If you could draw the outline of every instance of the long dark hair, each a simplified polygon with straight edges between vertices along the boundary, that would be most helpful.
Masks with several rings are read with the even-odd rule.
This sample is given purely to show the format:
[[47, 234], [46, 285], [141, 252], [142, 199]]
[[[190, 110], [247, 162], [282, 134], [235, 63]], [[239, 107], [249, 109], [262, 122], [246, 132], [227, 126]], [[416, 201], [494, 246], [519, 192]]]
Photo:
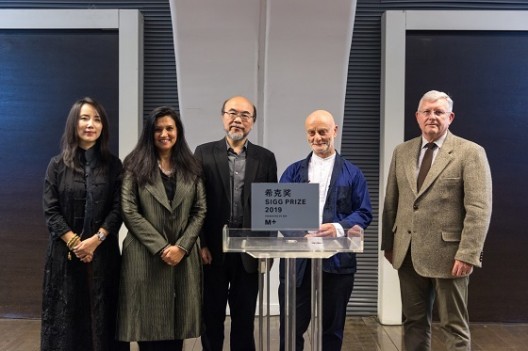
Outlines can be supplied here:
[[140, 137], [137, 144], [130, 154], [124, 160], [124, 169], [133, 175], [138, 185], [142, 186], [148, 183], [153, 184], [155, 173], [159, 172], [158, 165], [158, 154], [154, 142], [155, 123], [158, 118], [165, 117], [171, 117], [175, 122], [177, 130], [177, 140], [172, 149], [171, 156], [171, 163], [175, 168], [177, 175], [182, 177], [186, 181], [191, 181], [196, 177], [201, 176], [201, 167], [198, 161], [194, 157], [186, 141], [185, 136], [184, 128], [178, 112], [171, 107], [167, 106], [162, 106], [153, 110], [146, 120]]
[[66, 121], [64, 132], [61, 139], [61, 152], [62, 158], [67, 167], [80, 171], [82, 169], [78, 152], [79, 148], [79, 137], [77, 129], [79, 121], [81, 108], [85, 104], [91, 105], [97, 112], [101, 118], [102, 126], [101, 136], [96, 141], [95, 147], [99, 153], [100, 159], [105, 166], [107, 165], [111, 155], [109, 148], [109, 125], [107, 115], [103, 106], [90, 97], [85, 97], [76, 101], [71, 108]]

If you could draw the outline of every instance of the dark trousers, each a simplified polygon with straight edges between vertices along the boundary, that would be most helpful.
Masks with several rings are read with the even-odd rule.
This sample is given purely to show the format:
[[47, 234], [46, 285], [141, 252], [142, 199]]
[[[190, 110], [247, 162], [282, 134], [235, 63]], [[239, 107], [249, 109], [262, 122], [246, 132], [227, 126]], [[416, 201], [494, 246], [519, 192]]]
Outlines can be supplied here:
[[205, 330], [201, 337], [203, 351], [222, 351], [224, 340], [224, 325], [226, 314], [226, 304], [229, 303], [231, 321], [230, 350], [235, 351], [255, 351], [254, 326], [255, 313], [258, 291], [258, 273], [247, 273], [243, 267], [240, 254], [236, 253], [227, 253], [223, 264], [204, 265], [204, 304], [203, 311], [205, 326]]
[[140, 351], [179, 351], [183, 350], [183, 340], [163, 340], [159, 341], [142, 341], [138, 342], [139, 348]]
[[409, 253], [398, 271], [402, 300], [402, 307], [404, 318], [403, 324], [404, 328], [404, 341], [407, 351], [431, 351], [431, 328], [433, 305], [436, 298], [441, 328], [445, 337], [446, 349], [452, 351], [471, 351], [471, 343], [467, 305], [469, 277], [448, 279], [421, 277], [415, 270]]
[[[344, 328], [346, 317], [346, 309], [353, 289], [354, 281], [354, 274], [336, 274], [323, 272], [322, 277], [322, 284], [323, 288], [322, 297], [322, 347], [324, 351], [336, 351], [341, 350]], [[303, 335], [307, 331], [311, 318], [311, 261], [308, 262], [301, 285], [296, 288], [296, 326], [295, 347], [296, 351], [301, 351], [304, 347], [304, 340]], [[279, 287], [280, 321], [280, 350], [284, 351], [285, 347], [285, 334], [284, 336], [285, 322], [284, 318], [285, 314], [285, 281], [281, 279]]]

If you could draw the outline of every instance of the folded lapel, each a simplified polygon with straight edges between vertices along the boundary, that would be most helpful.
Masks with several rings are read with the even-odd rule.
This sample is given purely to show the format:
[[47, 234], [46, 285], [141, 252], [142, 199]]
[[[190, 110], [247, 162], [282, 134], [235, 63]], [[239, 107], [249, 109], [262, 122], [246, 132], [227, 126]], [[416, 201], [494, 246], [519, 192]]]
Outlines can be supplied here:
[[223, 187], [226, 198], [230, 200], [230, 173], [228, 160], [227, 153], [227, 148], [226, 144], [225, 139], [223, 139], [216, 143], [213, 151], [213, 155], [214, 161], [218, 170], [217, 174], [220, 176], [220, 179], [215, 181], [220, 181]]
[[174, 197], [172, 200], [172, 211], [179, 206], [182, 202], [187, 196], [191, 196], [189, 194], [192, 187], [193, 186], [188, 183], [183, 181], [184, 180], [180, 177], [181, 178], [177, 178]]
[[255, 153], [255, 149], [249, 141], [248, 146], [246, 152], [246, 163], [244, 177], [243, 202], [244, 204], [248, 204], [250, 196], [251, 190], [251, 185], [257, 177], [257, 169], [259, 169], [260, 160]]
[[[418, 171], [417, 166], [420, 153], [421, 145], [421, 136], [413, 140], [404, 154], [403, 153], [404, 158], [403, 162], [405, 169], [405, 173], [410, 187], [415, 194], [417, 193], [417, 177]], [[423, 184], [422, 187], [423, 190]]]
[[149, 184], [148, 182], [145, 186], [145, 189], [162, 205], [170, 211], [172, 211], [166, 193], [161, 176], [159, 172], [155, 172], [154, 180], [154, 184]]
[[331, 198], [334, 189], [337, 181], [337, 179], [340, 175], [341, 170], [343, 166], [343, 162], [341, 158], [337, 152], [335, 158], [335, 159], [329, 186], [328, 185], [328, 189], [324, 207], [328, 207], [326, 205]]

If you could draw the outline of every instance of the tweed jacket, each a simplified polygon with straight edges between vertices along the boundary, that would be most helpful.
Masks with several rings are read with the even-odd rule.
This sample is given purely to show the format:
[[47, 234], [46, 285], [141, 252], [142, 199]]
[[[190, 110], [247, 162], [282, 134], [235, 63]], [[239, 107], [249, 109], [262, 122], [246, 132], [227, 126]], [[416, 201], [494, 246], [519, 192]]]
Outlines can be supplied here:
[[382, 219], [382, 239], [381, 250], [393, 250], [393, 267], [399, 270], [410, 246], [412, 261], [416, 272], [422, 276], [434, 278], [452, 278], [451, 272], [455, 259], [480, 267], [484, 243], [489, 226], [492, 208], [492, 185], [490, 169], [484, 149], [475, 143], [449, 133], [438, 152], [430, 170], [425, 179], [420, 191], [417, 191], [417, 166], [421, 145], [421, 137], [415, 138], [397, 146], [393, 154], [388, 177]]
[[[129, 173], [124, 176], [121, 195], [123, 218], [128, 231], [123, 243], [122, 264], [118, 326], [118, 339], [125, 341], [145, 341], [179, 339], [198, 337], [201, 332], [202, 268], [197, 239], [205, 216], [206, 208], [204, 187], [201, 179], [196, 179], [192, 182], [186, 182], [178, 176], [175, 194], [171, 204], [168, 199], [161, 177], [158, 172], [155, 182], [139, 188]], [[183, 248], [187, 254], [177, 266], [168, 266], [159, 256], [160, 251], [168, 244], [175, 244]]]

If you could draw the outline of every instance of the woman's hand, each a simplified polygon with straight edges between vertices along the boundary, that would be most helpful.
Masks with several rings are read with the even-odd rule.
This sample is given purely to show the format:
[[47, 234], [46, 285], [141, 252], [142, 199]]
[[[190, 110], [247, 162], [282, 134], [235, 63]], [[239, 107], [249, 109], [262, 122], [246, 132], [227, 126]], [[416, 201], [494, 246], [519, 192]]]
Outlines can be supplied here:
[[184, 250], [179, 247], [175, 245], [168, 245], [163, 251], [161, 255], [162, 260], [166, 263], [171, 266], [175, 266], [180, 263], [181, 259], [182, 260], [186, 253]]
[[77, 245], [72, 250], [76, 256], [80, 260], [85, 263], [92, 262], [94, 253], [97, 248], [101, 243], [97, 235], [95, 235], [82, 241]]

